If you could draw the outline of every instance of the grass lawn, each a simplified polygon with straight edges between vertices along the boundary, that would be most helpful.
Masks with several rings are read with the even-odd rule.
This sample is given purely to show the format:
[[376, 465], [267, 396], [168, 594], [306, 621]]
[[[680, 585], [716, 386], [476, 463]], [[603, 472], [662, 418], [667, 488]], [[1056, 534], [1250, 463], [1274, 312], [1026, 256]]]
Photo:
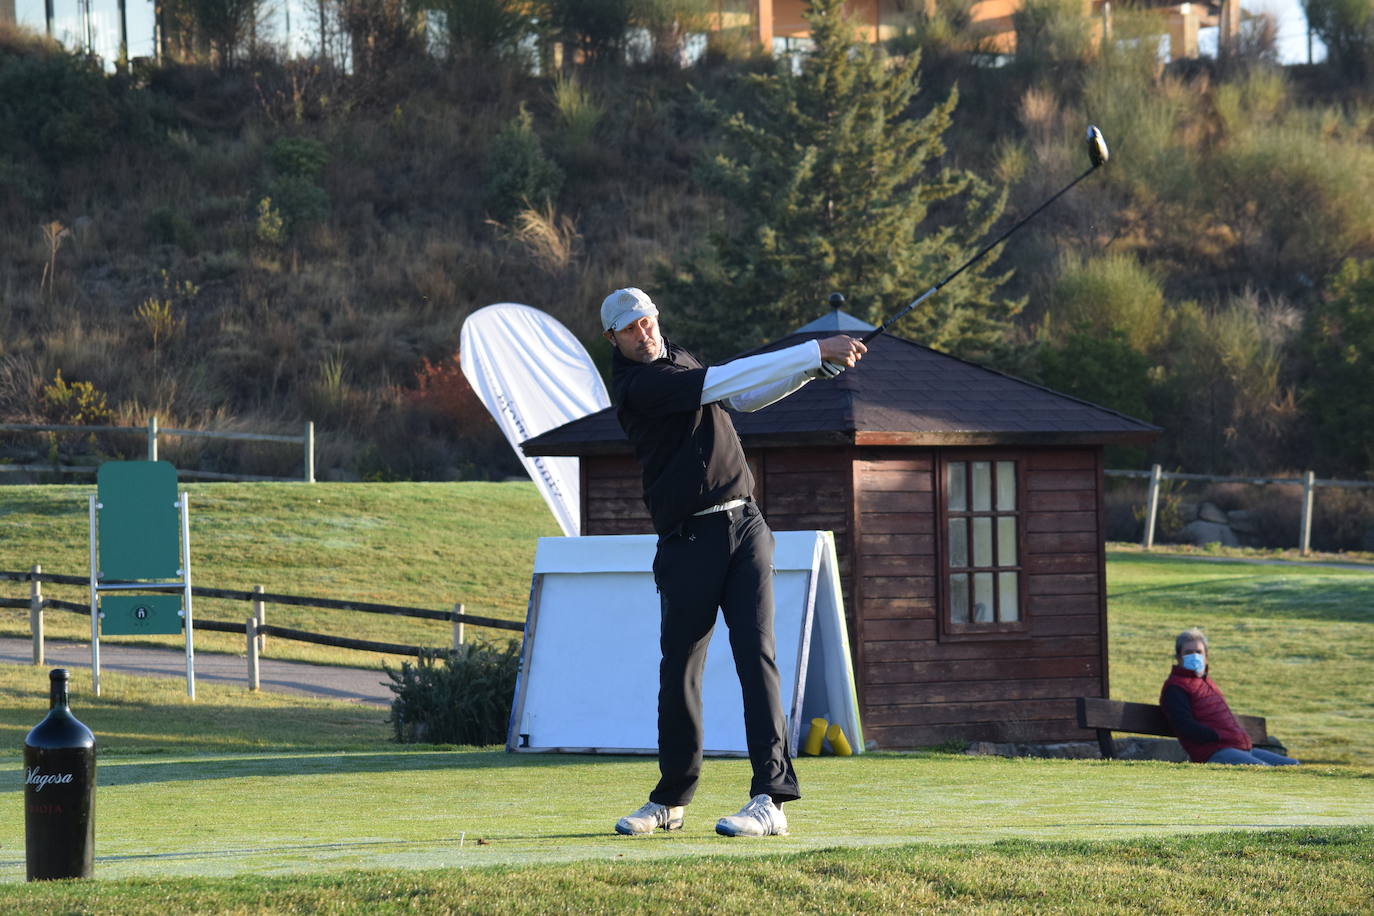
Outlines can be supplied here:
[[1117, 699], [1155, 703], [1172, 661], [1174, 636], [1188, 626], [1201, 626], [1209, 636], [1211, 672], [1235, 711], [1266, 716], [1270, 729], [1299, 759], [1364, 764], [1374, 743], [1374, 572], [1302, 566], [1220, 563], [1119, 551], [1108, 551], [1109, 654], [1111, 693]]
[[[759, 911], [747, 897], [722, 908], [709, 903], [751, 874], [784, 911], [827, 900], [832, 913], [847, 892], [883, 911], [917, 888], [926, 905], [1002, 903], [1010, 913], [1035, 900], [1084, 912], [1102, 911], [1103, 889], [1160, 899], [1179, 892], [1170, 863], [1188, 859], [1181, 836], [1225, 832], [1215, 860], [1191, 866], [1231, 877], [1267, 874], [1266, 884], [1206, 889], [1276, 911], [1305, 912], [1312, 883], [1335, 912], [1351, 912], [1352, 889], [1374, 890], [1373, 780], [1367, 771], [1321, 767], [1268, 770], [1126, 762], [1015, 760], [930, 754], [808, 759], [798, 764], [808, 798], [788, 806], [794, 835], [757, 842], [724, 840], [712, 832], [713, 819], [738, 807], [749, 770], [744, 760], [712, 760], [683, 832], [627, 839], [610, 833], [613, 818], [637, 805], [657, 771], [652, 759], [508, 755], [497, 750], [431, 750], [128, 757], [100, 762], [97, 810], [97, 887], [23, 887], [21, 805], [0, 805], [0, 882], [0, 909], [39, 912], [60, 902], [100, 901], [87, 912], [147, 911], [173, 897], [188, 912], [237, 901], [251, 898], [286, 911], [363, 912], [382, 887], [462, 910], [464, 901], [505, 909], [581, 911], [571, 900], [619, 912], [640, 905], [631, 889], [645, 882], [667, 901], [697, 901], [688, 910]], [[20, 768], [0, 768], [0, 792], [18, 800]], [[1056, 882], [1061, 866], [1073, 878], [1068, 886]], [[1300, 825], [1298, 834], [1269, 833]]]
[[[807, 798], [788, 807], [794, 835], [758, 842], [725, 840], [712, 834], [713, 819], [740, 806], [748, 768], [742, 760], [713, 760], [681, 834], [625, 839], [609, 833], [613, 819], [638, 805], [657, 774], [652, 758], [506, 755], [498, 750], [391, 745], [385, 710], [268, 695], [208, 683], [189, 704], [179, 683], [108, 675], [106, 696], [73, 695], [74, 709], [100, 739], [96, 882], [24, 885], [20, 744], [45, 705], [46, 679], [29, 666], [0, 666], [0, 803], [0, 913], [626, 912], [661, 906], [684, 912], [848, 911], [1366, 913], [1374, 896], [1374, 769], [1365, 756], [1374, 744], [1374, 574], [1310, 566], [1233, 565], [1113, 549], [1108, 559], [1112, 692], [1116, 698], [1152, 702], [1169, 667], [1174, 634], [1196, 623], [1212, 636], [1214, 673], [1237, 711], [1260, 713], [1306, 767], [1272, 770], [1115, 761], [1010, 760], [931, 753], [804, 759], [797, 764]], [[518, 619], [523, 615], [535, 536], [557, 532], [531, 484], [208, 484], [190, 486], [197, 582], [438, 607], [462, 599], [473, 612]], [[0, 567], [81, 574], [85, 562], [84, 487], [0, 488]], [[270, 622], [396, 641], [445, 641], [446, 625], [342, 612], [270, 608]], [[271, 654], [376, 663], [376, 657], [272, 641]], [[53, 612], [49, 631], [81, 638], [84, 618]], [[0, 610], [0, 633], [27, 634], [27, 614]], [[245, 606], [205, 601], [201, 614], [240, 620]], [[217, 634], [201, 633], [197, 647], [215, 649]], [[9, 582], [0, 593], [22, 596], [26, 586]]]
[[1374, 830], [1360, 828], [1239, 833], [1119, 841], [1050, 843], [1017, 840], [983, 844], [839, 848], [796, 854], [761, 853], [750, 858], [715, 856], [664, 859], [653, 862], [613, 861], [527, 867], [352, 871], [288, 878], [268, 875], [186, 879], [172, 877], [0, 887], [0, 904], [13, 913], [65, 912], [159, 916], [168, 913], [611, 913], [910, 912], [1002, 914], [1044, 913], [1117, 914], [1349, 914], [1365, 912], [1374, 887]]
[[[356, 600], [444, 610], [461, 601], [469, 613], [521, 621], [526, 611], [536, 538], [561, 533], [532, 483], [369, 483], [365, 484], [211, 483], [183, 485], [189, 495], [193, 582], [200, 586], [247, 590], [258, 584], [270, 592]], [[79, 576], [89, 575], [87, 496], [95, 486], [0, 486], [0, 570], [23, 571], [41, 563], [45, 572]], [[268, 605], [270, 624], [317, 632], [413, 645], [448, 646], [452, 629], [444, 622], [354, 612]], [[270, 656], [358, 665], [376, 664], [378, 655], [281, 640], [268, 640]], [[89, 640], [89, 618], [68, 612], [50, 610], [45, 616], [49, 636]], [[242, 622], [252, 614], [248, 602], [196, 599], [196, 617]], [[197, 632], [196, 649], [242, 653], [242, 635]], [[0, 609], [0, 635], [28, 635], [26, 611]], [[83, 602], [89, 598], [85, 587], [48, 585], [48, 596]], [[27, 597], [28, 583], [0, 582], [0, 595]], [[503, 641], [517, 634], [473, 628], [468, 632]], [[180, 637], [143, 637], [140, 641], [180, 645]]]

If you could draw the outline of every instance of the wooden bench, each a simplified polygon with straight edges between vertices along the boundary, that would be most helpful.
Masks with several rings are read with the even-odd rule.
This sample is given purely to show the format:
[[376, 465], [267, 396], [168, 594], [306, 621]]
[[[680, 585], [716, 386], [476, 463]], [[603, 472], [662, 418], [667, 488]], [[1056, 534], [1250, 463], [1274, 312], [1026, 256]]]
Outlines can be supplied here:
[[[1167, 737], [1177, 737], [1159, 705], [1118, 701], [1101, 698], [1078, 697], [1077, 702], [1077, 723], [1080, 728], [1096, 730], [1099, 746], [1104, 759], [1111, 759], [1116, 756], [1111, 732], [1116, 731]], [[1254, 745], [1273, 748], [1279, 745], [1268, 737], [1266, 718], [1237, 714], [1236, 719], [1250, 737]]]

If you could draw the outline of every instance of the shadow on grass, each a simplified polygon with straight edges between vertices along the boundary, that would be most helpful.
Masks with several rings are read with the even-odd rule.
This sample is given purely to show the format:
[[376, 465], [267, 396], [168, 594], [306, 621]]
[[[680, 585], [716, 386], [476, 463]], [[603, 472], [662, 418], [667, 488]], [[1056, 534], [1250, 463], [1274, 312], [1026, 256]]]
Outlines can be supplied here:
[[[228, 778], [412, 772], [527, 768], [536, 767], [553, 769], [585, 765], [590, 762], [643, 761], [653, 758], [600, 755], [539, 755], [509, 754], [501, 750], [482, 751], [462, 750], [412, 750], [407, 751], [351, 752], [264, 752], [261, 757], [251, 752], [205, 759], [184, 759], [166, 760], [127, 758], [98, 763], [98, 785], [108, 787]], [[20, 791], [24, 774], [16, 767], [13, 772], [0, 772], [0, 794]]]
[[1282, 620], [1318, 620], [1332, 622], [1374, 622], [1374, 581], [1366, 577], [1328, 577], [1260, 576], [1228, 577], [1113, 591], [1107, 595], [1109, 601], [1146, 600], [1163, 610], [1190, 611], [1199, 607], [1240, 611], [1259, 619]]

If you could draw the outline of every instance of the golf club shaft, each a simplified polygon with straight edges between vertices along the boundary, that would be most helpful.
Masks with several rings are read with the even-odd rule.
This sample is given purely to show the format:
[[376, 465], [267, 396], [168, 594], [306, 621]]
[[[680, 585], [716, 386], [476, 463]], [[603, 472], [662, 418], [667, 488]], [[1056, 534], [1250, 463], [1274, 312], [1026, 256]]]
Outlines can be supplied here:
[[866, 344], [885, 331], [898, 320], [982, 258], [993, 249], [1055, 201], [1098, 168], [1101, 163], [1096, 163], [1004, 232], [956, 270], [938, 283], [931, 287], [878, 327], [860, 339]]

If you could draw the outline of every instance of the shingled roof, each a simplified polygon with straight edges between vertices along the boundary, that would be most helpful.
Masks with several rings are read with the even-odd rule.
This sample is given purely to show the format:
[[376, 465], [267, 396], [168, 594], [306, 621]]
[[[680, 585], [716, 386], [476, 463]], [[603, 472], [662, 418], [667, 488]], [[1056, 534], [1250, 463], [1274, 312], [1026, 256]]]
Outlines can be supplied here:
[[[888, 334], [874, 339], [860, 364], [831, 381], [815, 381], [783, 400], [754, 413], [734, 413], [734, 424], [746, 447], [831, 444], [924, 446], [1142, 444], [1154, 439], [1162, 430], [1140, 420]], [[541, 434], [521, 444], [526, 455], [589, 455], [627, 452], [630, 447], [611, 407]], [[749, 352], [771, 351], [835, 333], [823, 330], [803, 330]]]

